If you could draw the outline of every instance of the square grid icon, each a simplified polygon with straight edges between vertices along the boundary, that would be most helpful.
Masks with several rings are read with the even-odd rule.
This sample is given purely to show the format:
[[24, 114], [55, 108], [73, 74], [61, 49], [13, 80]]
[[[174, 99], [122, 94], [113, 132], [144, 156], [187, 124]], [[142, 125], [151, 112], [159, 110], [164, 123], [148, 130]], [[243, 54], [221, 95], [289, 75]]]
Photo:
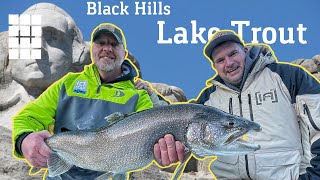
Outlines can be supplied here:
[[29, 59], [41, 59], [41, 45], [42, 41], [41, 39], [42, 33], [41, 20], [41, 15], [36, 15], [24, 14], [20, 15], [14, 14], [9, 14], [9, 21], [8, 34], [9, 36], [8, 41], [9, 55], [9, 59], [16, 59], [20, 60]]

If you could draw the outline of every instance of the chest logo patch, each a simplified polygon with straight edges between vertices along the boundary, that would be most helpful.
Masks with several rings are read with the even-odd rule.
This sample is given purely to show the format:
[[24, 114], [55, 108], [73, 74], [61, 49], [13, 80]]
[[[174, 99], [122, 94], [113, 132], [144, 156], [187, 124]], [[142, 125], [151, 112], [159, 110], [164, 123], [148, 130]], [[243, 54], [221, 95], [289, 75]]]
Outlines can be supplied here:
[[116, 90], [114, 95], [111, 97], [121, 97], [125, 96], [124, 92], [117, 90]]
[[73, 92], [80, 94], [86, 94], [87, 90], [87, 88], [88, 82], [85, 80], [78, 80], [76, 83], [75, 88], [74, 86]]
[[276, 89], [270, 89], [270, 91], [265, 93], [260, 92], [260, 91], [255, 93], [256, 103], [257, 105], [261, 105], [265, 102], [268, 101], [272, 103], [277, 103], [278, 101], [277, 93]]

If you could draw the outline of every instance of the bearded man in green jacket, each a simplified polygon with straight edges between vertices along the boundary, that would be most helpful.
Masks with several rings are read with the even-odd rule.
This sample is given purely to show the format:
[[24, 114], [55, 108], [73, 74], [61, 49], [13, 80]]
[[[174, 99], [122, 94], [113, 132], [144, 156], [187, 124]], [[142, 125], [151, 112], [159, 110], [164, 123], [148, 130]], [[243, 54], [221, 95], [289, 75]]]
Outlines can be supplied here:
[[[107, 123], [103, 118], [115, 112], [120, 112], [124, 114], [128, 114], [148, 109], [154, 107], [151, 98], [157, 96], [150, 96], [145, 89], [137, 89], [134, 84], [133, 80], [137, 75], [135, 68], [129, 61], [125, 60], [127, 54], [125, 38], [121, 29], [112, 24], [104, 23], [94, 29], [91, 39], [91, 54], [92, 64], [85, 66], [84, 71], [80, 73], [69, 73], [49, 87], [45, 92], [34, 101], [25, 106], [14, 118], [13, 129], [14, 156], [21, 158], [25, 158], [31, 165], [39, 168], [43, 168], [47, 167], [47, 160], [51, 151], [44, 141], [53, 134], [68, 131], [97, 128], [107, 125]], [[59, 177], [46, 177], [46, 179], [94, 179], [104, 173], [74, 167]]]

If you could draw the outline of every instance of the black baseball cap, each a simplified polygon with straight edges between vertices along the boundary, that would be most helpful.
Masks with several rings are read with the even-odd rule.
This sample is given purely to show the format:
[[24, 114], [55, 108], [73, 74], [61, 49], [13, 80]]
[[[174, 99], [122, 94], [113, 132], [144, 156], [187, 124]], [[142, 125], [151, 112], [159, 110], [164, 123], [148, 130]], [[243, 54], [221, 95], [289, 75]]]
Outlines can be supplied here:
[[210, 59], [212, 58], [211, 55], [214, 48], [220, 44], [224, 42], [231, 41], [233, 41], [241, 44], [244, 45], [244, 43], [240, 39], [238, 35], [236, 35], [234, 31], [228, 30], [222, 30], [224, 31], [219, 31], [214, 34], [205, 47], [204, 50], [205, 55]]
[[116, 26], [112, 24], [107, 23], [105, 24], [101, 24], [95, 31], [93, 35], [93, 39], [91, 40], [95, 41], [99, 35], [103, 34], [101, 33], [105, 33], [109, 34], [108, 33], [113, 35], [119, 44], [123, 44], [124, 42], [124, 36], [120, 29]]

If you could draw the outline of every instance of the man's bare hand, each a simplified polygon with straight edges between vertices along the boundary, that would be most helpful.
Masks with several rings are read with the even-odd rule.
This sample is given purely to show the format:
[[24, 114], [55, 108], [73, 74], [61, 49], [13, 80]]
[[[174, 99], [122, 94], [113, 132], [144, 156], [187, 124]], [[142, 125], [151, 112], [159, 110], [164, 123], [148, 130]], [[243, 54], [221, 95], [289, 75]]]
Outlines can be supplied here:
[[32, 133], [25, 137], [23, 141], [21, 146], [22, 152], [24, 156], [28, 161], [30, 164], [38, 168], [42, 168], [47, 167], [47, 161], [49, 157], [50, 153], [52, 153], [51, 149], [49, 148], [45, 142], [45, 139], [51, 136], [51, 134], [46, 130], [38, 132], [36, 132]]
[[153, 92], [153, 91], [150, 84], [146, 82], [141, 80], [142, 79], [138, 79], [135, 83], [136, 90], [137, 89], [143, 89], [147, 91], [150, 96]]
[[158, 142], [154, 146], [154, 153], [155, 159], [159, 165], [163, 166], [167, 166], [171, 164], [171, 163], [175, 163], [179, 161], [181, 162], [184, 160], [185, 156], [184, 151], [184, 147], [180, 141], [175, 141], [175, 140], [173, 136], [174, 135], [168, 134], [163, 137], [165, 138], [160, 138]]

